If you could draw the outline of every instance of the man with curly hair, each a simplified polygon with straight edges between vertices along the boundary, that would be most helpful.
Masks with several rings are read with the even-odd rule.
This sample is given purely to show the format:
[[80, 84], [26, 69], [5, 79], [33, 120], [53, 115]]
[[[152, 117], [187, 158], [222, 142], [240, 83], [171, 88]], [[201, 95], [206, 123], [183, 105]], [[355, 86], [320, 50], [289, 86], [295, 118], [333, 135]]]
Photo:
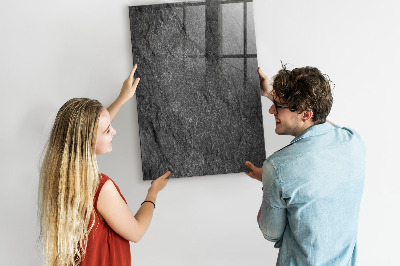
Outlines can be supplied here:
[[245, 164], [251, 171], [245, 174], [263, 183], [263, 199], [257, 218], [260, 229], [267, 240], [274, 242], [279, 251], [277, 265], [356, 265], [358, 219], [365, 174], [365, 147], [359, 134], [354, 130], [336, 125], [326, 120], [333, 102], [329, 78], [314, 67], [306, 67], [289, 70], [285, 66], [274, 76], [272, 86], [267, 77], [259, 70], [261, 95], [269, 98], [273, 103], [268, 112], [274, 116], [276, 124], [275, 131], [278, 135], [291, 135], [295, 137], [290, 144], [274, 153], [265, 160], [262, 168], [257, 168], [248, 160]]

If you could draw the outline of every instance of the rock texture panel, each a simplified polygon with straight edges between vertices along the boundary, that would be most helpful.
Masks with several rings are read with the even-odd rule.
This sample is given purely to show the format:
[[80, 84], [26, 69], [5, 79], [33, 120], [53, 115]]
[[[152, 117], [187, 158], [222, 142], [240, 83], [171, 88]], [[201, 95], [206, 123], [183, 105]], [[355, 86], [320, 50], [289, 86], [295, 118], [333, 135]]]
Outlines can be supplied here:
[[260, 96], [258, 82], [255, 37], [251, 1], [224, 1], [209, 0], [202, 2], [193, 2], [139, 6], [130, 6], [129, 11], [133, 59], [138, 66], [137, 75], [142, 79], [136, 92], [142, 160], [143, 180], [154, 180], [168, 170], [172, 171], [171, 178], [234, 173], [248, 171], [244, 164], [247, 159], [260, 168], [265, 158], [265, 148]]

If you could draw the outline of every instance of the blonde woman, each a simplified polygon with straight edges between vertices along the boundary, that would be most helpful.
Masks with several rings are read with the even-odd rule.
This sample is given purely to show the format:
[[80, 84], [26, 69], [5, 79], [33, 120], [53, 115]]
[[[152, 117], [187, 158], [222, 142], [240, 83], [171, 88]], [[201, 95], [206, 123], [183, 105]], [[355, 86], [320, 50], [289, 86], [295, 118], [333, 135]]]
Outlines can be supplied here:
[[133, 97], [140, 78], [134, 79], [136, 64], [125, 81], [117, 99], [106, 109], [96, 100], [81, 98], [72, 99], [65, 103], [58, 112], [52, 129], [41, 168], [39, 190], [39, 200], [40, 236], [43, 242], [46, 265], [131, 265], [131, 259], [129, 241], [138, 242], [146, 231], [152, 218], [158, 192], [165, 188], [170, 171], [152, 182], [146, 198], [135, 215], [131, 213], [117, 185], [106, 175], [98, 172], [96, 155], [112, 152], [112, 139], [116, 132], [111, 123], [123, 104]]

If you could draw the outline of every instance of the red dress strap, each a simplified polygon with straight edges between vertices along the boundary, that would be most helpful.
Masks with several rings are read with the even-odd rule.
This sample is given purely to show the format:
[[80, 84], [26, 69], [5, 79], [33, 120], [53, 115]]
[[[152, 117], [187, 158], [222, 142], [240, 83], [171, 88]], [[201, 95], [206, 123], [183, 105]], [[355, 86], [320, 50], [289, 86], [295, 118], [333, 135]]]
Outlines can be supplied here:
[[99, 195], [101, 190], [104, 185], [106, 181], [110, 180], [110, 178], [106, 175], [100, 173], [99, 176], [99, 183], [98, 188], [95, 194], [94, 199], [94, 206], [96, 213], [97, 215], [98, 213], [97, 204]]
[[[123, 238], [114, 231], [106, 222], [101, 220], [100, 215], [97, 209], [97, 204], [99, 195], [102, 188], [107, 181], [111, 180], [117, 189], [122, 199], [126, 202], [118, 187], [111, 178], [104, 174], [99, 174], [100, 182], [94, 198], [95, 220], [94, 225], [89, 235], [86, 252], [81, 263], [81, 266], [89, 265], [92, 266], [114, 265], [129, 266], [131, 265], [131, 258], [129, 241]], [[91, 226], [92, 221], [90, 223]]]

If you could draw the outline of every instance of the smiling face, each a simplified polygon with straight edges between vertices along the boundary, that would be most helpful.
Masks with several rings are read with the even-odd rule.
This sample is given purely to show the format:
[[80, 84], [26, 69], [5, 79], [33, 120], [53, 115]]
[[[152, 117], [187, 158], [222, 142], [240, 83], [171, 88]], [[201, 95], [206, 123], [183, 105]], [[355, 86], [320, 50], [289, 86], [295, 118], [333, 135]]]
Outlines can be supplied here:
[[101, 113], [99, 119], [98, 129], [97, 134], [96, 151], [96, 155], [104, 154], [112, 151], [112, 139], [115, 134], [116, 134], [116, 130], [111, 126], [111, 121], [110, 116], [108, 111], [104, 108]]
[[288, 135], [297, 136], [305, 130], [315, 124], [311, 121], [312, 114], [312, 110], [307, 110], [300, 113], [296, 112], [297, 111], [292, 111], [288, 108], [279, 108], [279, 106], [288, 106], [278, 100], [280, 99], [274, 99], [278, 107], [277, 111], [274, 104], [272, 104], [269, 110], [269, 113], [274, 115], [276, 124], [275, 132], [279, 135]]

